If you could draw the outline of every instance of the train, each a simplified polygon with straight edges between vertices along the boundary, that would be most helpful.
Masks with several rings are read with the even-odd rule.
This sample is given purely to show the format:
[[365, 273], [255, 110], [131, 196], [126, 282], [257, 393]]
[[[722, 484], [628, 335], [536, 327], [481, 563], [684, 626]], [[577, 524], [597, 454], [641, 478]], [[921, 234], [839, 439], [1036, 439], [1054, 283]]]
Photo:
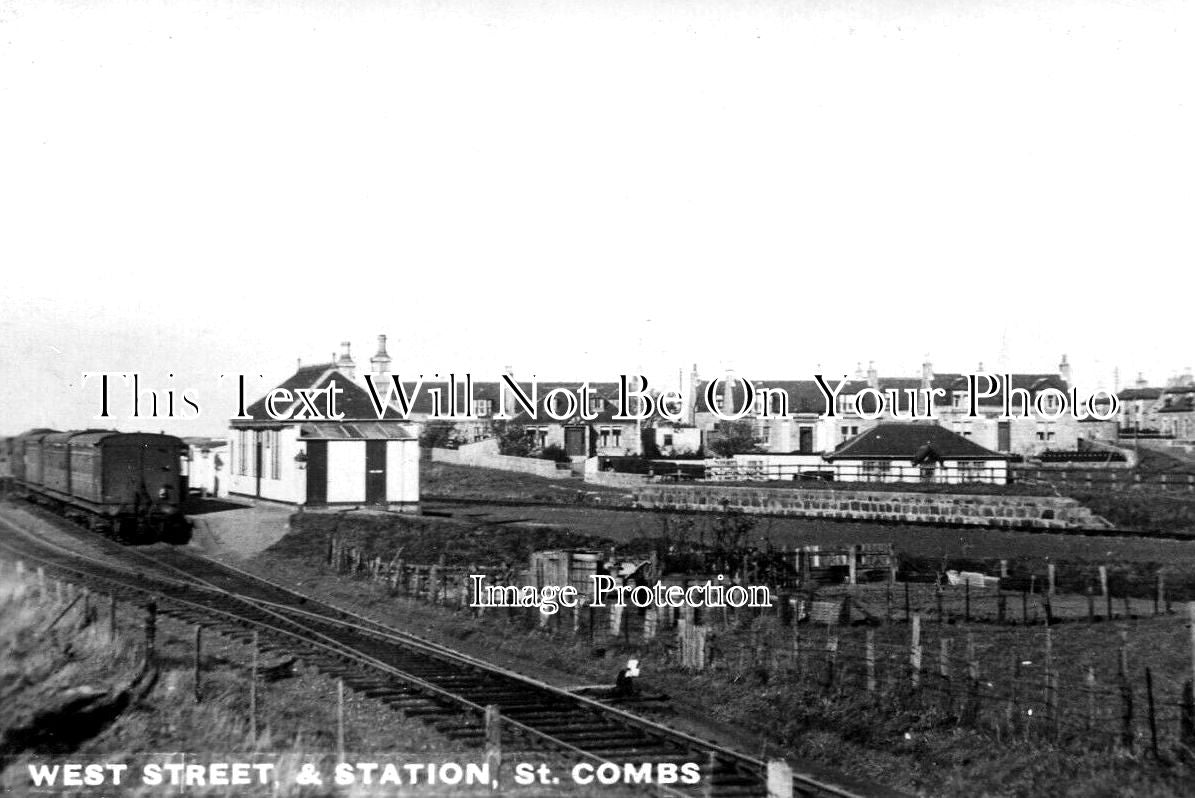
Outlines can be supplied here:
[[3, 449], [9, 466], [11, 493], [47, 507], [98, 532], [129, 543], [184, 542], [190, 539], [191, 524], [183, 513], [187, 492], [182, 466], [187, 446], [176, 436], [151, 433], [128, 433], [98, 429], [61, 432], [40, 427], [3, 441]]

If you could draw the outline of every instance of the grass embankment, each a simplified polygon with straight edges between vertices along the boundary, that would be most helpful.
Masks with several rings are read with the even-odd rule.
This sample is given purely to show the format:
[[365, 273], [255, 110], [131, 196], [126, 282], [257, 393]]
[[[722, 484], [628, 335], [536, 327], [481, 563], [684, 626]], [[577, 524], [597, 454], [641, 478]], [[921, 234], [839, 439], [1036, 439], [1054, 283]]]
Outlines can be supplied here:
[[359, 549], [365, 558], [382, 557], [386, 562], [398, 556], [408, 563], [459, 566], [479, 565], [499, 566], [505, 563], [521, 566], [527, 563], [532, 552], [559, 548], [642, 549], [643, 545], [625, 542], [618, 544], [603, 536], [574, 533], [561, 526], [542, 524], [508, 523], [495, 524], [472, 520], [431, 517], [359, 514], [355, 515], [308, 513], [292, 518], [290, 534], [269, 550], [278, 555], [299, 560], [325, 561], [331, 536], [335, 535]]
[[629, 491], [589, 484], [573, 478], [555, 479], [501, 470], [426, 461], [421, 461], [420, 466], [421, 493], [426, 498], [442, 498], [499, 501], [520, 501], [559, 504], [617, 504], [629, 501]]
[[[31, 574], [18, 578], [9, 563], [0, 563], [0, 701], [0, 793], [22, 795], [32, 792], [28, 764], [105, 763], [130, 765], [120, 789], [87, 787], [88, 794], [157, 796], [179, 789], [141, 784], [141, 768], [148, 763], [270, 762], [276, 765], [280, 786], [187, 788], [187, 794], [246, 795], [372, 794], [364, 787], [311, 791], [294, 784], [294, 774], [301, 763], [317, 763], [327, 773], [335, 764], [337, 717], [336, 682], [298, 664], [287, 669], [287, 660], [263, 653], [258, 693], [258, 737], [251, 737], [248, 715], [251, 648], [208, 633], [204, 637], [200, 702], [195, 701], [193, 628], [159, 615], [153, 666], [145, 666], [142, 610], [132, 607], [119, 607], [115, 639], [110, 639], [107, 599], [60, 600], [52, 582], [44, 598]], [[345, 745], [351, 762], [480, 762], [480, 754], [440, 736], [420, 722], [407, 722], [379, 703], [345, 692]], [[452, 794], [442, 789], [426, 788], [430, 794]], [[268, 665], [281, 665], [266, 675]]]

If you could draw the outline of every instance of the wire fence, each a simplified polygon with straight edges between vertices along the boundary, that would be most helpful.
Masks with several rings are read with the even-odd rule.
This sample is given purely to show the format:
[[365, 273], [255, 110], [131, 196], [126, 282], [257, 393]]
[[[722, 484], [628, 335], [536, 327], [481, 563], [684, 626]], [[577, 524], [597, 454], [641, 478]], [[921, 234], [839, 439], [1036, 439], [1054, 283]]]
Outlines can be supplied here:
[[[811, 694], [846, 707], [858, 704], [874, 711], [898, 713], [912, 706], [931, 713], [935, 723], [971, 727], [1000, 739], [1027, 738], [1092, 748], [1142, 749], [1158, 756], [1195, 753], [1195, 699], [1191, 690], [1195, 667], [1195, 602], [1181, 607], [1188, 623], [1162, 600], [1125, 597], [1094, 611], [1089, 595], [1076, 602], [1029, 590], [982, 595], [967, 585], [911, 582], [847, 586], [779, 594], [768, 607], [663, 608], [586, 602], [545, 613], [535, 606], [477, 607], [472, 600], [467, 569], [364, 557], [356, 547], [333, 539], [327, 561], [337, 572], [382, 584], [391, 596], [433, 604], [498, 625], [503, 639], [534, 638], [594, 652], [616, 647], [650, 658], [653, 667], [786, 687], [796, 695]], [[490, 568], [486, 579], [499, 582], [510, 576]]]

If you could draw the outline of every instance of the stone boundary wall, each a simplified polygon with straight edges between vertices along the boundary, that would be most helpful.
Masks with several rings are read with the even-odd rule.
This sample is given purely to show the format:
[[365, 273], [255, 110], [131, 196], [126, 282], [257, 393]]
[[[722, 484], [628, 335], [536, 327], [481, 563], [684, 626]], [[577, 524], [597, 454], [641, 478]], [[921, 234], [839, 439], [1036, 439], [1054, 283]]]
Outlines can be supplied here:
[[463, 447], [456, 449], [431, 448], [431, 461], [461, 465], [481, 467], [531, 474], [552, 479], [568, 479], [573, 477], [571, 471], [558, 469], [554, 461], [535, 458], [527, 458], [468, 451]]
[[584, 479], [585, 483], [621, 488], [633, 488], [645, 486], [651, 482], [650, 478], [644, 475], [616, 473], [612, 472], [595, 472], [585, 472]]
[[700, 511], [721, 511], [724, 507], [749, 513], [849, 520], [887, 521], [1014, 528], [1061, 529], [1089, 529], [1110, 528], [1110, 524], [1073, 499], [1053, 497], [947, 494], [902, 492], [753, 488], [743, 487], [647, 485], [634, 491], [634, 506], [643, 508]]

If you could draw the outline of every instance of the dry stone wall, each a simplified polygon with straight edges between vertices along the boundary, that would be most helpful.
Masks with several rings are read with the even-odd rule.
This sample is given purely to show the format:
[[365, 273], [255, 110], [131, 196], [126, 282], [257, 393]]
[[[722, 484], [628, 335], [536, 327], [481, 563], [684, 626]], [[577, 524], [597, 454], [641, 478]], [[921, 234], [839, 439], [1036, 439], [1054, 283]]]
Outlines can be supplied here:
[[1106, 521], [1072, 499], [1058, 497], [979, 495], [902, 492], [759, 488], [716, 486], [684, 486], [650, 485], [634, 490], [635, 505], [642, 508], [705, 511], [737, 510], [747, 513], [850, 520], [884, 520], [901, 522], [983, 526], [1006, 528], [1066, 529], [1097, 529], [1110, 527]]

